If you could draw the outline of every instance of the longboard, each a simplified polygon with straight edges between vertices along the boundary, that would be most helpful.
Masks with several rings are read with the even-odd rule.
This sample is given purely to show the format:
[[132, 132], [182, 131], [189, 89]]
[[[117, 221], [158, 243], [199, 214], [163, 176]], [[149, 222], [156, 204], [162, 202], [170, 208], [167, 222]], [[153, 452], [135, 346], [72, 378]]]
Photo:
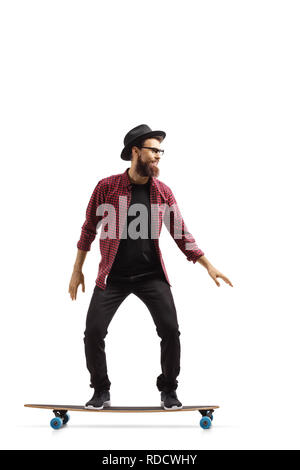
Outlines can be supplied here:
[[120, 412], [124, 413], [137, 412], [169, 412], [192, 411], [199, 411], [202, 416], [200, 421], [200, 425], [203, 429], [207, 429], [211, 426], [213, 418], [213, 413], [215, 409], [219, 408], [219, 406], [184, 406], [179, 409], [171, 409], [167, 410], [161, 407], [151, 406], [123, 406], [125, 407], [117, 406], [104, 407], [103, 409], [97, 409], [85, 408], [84, 406], [70, 405], [33, 404], [24, 404], [25, 407], [44, 409], [48, 409], [52, 410], [55, 416], [50, 422], [50, 426], [54, 429], [59, 429], [69, 421], [70, 417], [68, 411], [98, 412]]

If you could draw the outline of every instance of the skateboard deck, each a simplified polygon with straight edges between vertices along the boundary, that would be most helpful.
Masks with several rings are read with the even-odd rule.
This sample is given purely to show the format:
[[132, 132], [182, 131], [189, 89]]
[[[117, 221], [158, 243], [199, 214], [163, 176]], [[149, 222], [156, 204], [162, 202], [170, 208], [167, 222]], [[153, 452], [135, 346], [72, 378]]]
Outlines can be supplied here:
[[52, 410], [55, 416], [50, 422], [50, 426], [54, 429], [58, 429], [68, 422], [70, 418], [68, 411], [95, 412], [101, 413], [102, 412], [119, 412], [123, 413], [138, 412], [169, 412], [194, 411], [199, 411], [203, 418], [200, 421], [200, 426], [204, 429], [208, 429], [211, 425], [214, 410], [220, 407], [216, 405], [212, 406], [184, 406], [179, 409], [171, 409], [167, 410], [161, 407], [157, 406], [111, 406], [100, 409], [85, 408], [84, 406], [72, 405], [62, 405], [40, 404], [26, 404], [23, 406], [31, 408], [48, 409]]

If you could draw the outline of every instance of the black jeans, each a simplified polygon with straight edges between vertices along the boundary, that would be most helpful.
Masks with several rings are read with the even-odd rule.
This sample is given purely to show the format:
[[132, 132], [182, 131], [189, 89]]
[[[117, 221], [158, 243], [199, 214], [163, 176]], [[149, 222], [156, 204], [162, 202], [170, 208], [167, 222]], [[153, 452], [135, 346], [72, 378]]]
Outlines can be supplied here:
[[[157, 277], [149, 279], [123, 283], [108, 282], [105, 290], [95, 286], [88, 310], [84, 335], [84, 342], [87, 367], [90, 373], [91, 381], [90, 386], [100, 391], [110, 389], [111, 382], [108, 378], [104, 339], [107, 334], [107, 329], [119, 306], [129, 294], [133, 293], [146, 305], [156, 326], [157, 333], [161, 339], [160, 345], [161, 349], [161, 368], [162, 372], [157, 378], [156, 385], [159, 391], [169, 391], [177, 389], [178, 383], [176, 379], [180, 371], [180, 334], [175, 305], [169, 284], [163, 279]], [[128, 336], [135, 330], [128, 329]]]

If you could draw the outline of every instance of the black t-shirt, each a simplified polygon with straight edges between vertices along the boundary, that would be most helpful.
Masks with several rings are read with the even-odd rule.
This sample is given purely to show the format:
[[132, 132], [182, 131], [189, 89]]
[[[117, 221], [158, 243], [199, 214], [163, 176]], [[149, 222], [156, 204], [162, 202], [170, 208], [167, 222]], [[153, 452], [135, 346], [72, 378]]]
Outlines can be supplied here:
[[[132, 183], [132, 195], [130, 204], [127, 215], [127, 224], [125, 223], [122, 236], [115, 259], [108, 277], [107, 281], [137, 280], [146, 278], [157, 275], [165, 277], [161, 265], [160, 261], [155, 248], [154, 241], [151, 237], [151, 216], [150, 193], [150, 177], [146, 184], [136, 184]], [[141, 212], [137, 206], [131, 210], [134, 215], [128, 215], [129, 211], [133, 204], [142, 204], [146, 207]], [[147, 223], [145, 228], [142, 224], [136, 222], [143, 220], [143, 215], [147, 215]], [[138, 238], [134, 239], [130, 236], [130, 232], [138, 234]], [[122, 237], [127, 233], [127, 238]], [[131, 226], [129, 225], [136, 219]]]

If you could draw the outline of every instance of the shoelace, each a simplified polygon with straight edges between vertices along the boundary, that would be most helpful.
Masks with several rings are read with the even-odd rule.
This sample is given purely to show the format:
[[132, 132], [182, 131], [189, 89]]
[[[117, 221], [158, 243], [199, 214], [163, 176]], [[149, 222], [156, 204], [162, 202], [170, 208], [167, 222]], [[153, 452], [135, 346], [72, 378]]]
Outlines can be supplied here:
[[170, 391], [172, 392], [166, 392], [166, 394], [167, 396], [172, 398], [177, 399], [176, 392], [174, 391]]
[[94, 397], [98, 397], [97, 398], [103, 395], [104, 394], [108, 393], [107, 392], [103, 392], [102, 390], [102, 392], [96, 391], [94, 393]]

